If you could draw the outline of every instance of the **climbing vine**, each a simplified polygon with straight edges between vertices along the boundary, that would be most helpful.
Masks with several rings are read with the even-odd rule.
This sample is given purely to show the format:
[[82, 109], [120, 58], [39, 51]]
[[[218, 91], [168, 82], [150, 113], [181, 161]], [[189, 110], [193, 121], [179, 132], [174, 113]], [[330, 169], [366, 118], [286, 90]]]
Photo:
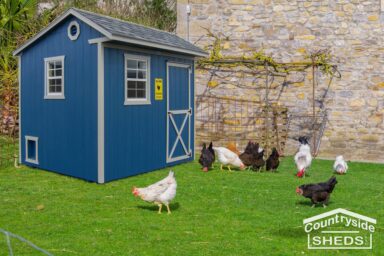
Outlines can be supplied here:
[[262, 67], [271, 67], [276, 72], [289, 73], [295, 71], [303, 71], [308, 68], [313, 66], [318, 67], [323, 74], [331, 77], [336, 76], [341, 77], [336, 65], [332, 63], [333, 57], [329, 49], [323, 49], [311, 51], [302, 62], [298, 62], [282, 63], [277, 61], [270, 55], [266, 54], [264, 50], [262, 49], [245, 54], [241, 56], [223, 56], [222, 52], [223, 48], [223, 42], [228, 41], [228, 37], [216, 35], [207, 29], [207, 36], [213, 38], [213, 43], [205, 48], [209, 51], [209, 57], [200, 59], [197, 64], [198, 68], [223, 67], [231, 68], [244, 66], [252, 69], [256, 69]]

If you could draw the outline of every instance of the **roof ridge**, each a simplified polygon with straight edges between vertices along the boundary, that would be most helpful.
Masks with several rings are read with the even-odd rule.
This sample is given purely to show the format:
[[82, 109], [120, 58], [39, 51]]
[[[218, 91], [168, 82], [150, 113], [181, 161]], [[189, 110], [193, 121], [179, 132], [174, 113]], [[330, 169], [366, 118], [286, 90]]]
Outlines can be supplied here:
[[[65, 19], [71, 15], [79, 19], [95, 29], [108, 38], [114, 40], [146, 46], [166, 50], [203, 57], [207, 55], [207, 53], [197, 46], [175, 34], [165, 31], [130, 22], [104, 15], [72, 7], [70, 7], [52, 21], [45, 27], [13, 51], [14, 56], [18, 55], [26, 48], [32, 44], [45, 34], [52, 30], [56, 26]], [[162, 34], [160, 40], [151, 40], [156, 33]], [[148, 34], [152, 34], [152, 36], [141, 36], [140, 33], [145, 33], [142, 31], [148, 31]], [[115, 23], [116, 26], [107, 27], [102, 23], [111, 24]], [[130, 30], [138, 30], [132, 34], [132, 31], [124, 31], [124, 28]], [[121, 32], [118, 27], [123, 27]], [[104, 22], [101, 21], [105, 18]]]
[[[106, 14], [97, 13], [79, 8], [72, 7], [69, 9], [72, 9], [76, 11], [80, 11], [104, 17], [108, 19], [111, 19], [126, 23], [127, 23], [145, 28], [169, 34], [175, 36], [178, 34], [163, 30], [157, 28], [146, 26], [145, 25], [129, 21], [114, 17], [106, 15]], [[192, 43], [180, 37], [177, 37], [193, 45]]]

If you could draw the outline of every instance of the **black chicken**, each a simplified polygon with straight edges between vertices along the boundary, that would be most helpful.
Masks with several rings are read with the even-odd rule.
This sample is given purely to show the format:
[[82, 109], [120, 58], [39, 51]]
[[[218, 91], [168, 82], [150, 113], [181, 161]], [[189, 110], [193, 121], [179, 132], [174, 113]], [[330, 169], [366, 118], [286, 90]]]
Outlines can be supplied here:
[[201, 151], [201, 155], [199, 159], [199, 163], [202, 165], [204, 173], [205, 172], [207, 172], [209, 167], [210, 169], [215, 160], [215, 151], [214, 153], [212, 142], [208, 145], [210, 146], [207, 149], [205, 142]]
[[325, 182], [314, 184], [305, 184], [300, 186], [296, 188], [296, 193], [303, 196], [307, 198], [310, 198], [312, 203], [312, 207], [315, 207], [317, 203], [322, 203], [324, 208], [325, 207], [326, 207], [330, 198], [330, 196], [335, 186], [338, 182], [337, 183], [336, 177], [332, 176], [327, 182]]
[[280, 156], [276, 148], [273, 148], [272, 151], [271, 155], [269, 157], [266, 162], [266, 169], [267, 171], [271, 170], [274, 171], [278, 168], [279, 164], [279, 156]]

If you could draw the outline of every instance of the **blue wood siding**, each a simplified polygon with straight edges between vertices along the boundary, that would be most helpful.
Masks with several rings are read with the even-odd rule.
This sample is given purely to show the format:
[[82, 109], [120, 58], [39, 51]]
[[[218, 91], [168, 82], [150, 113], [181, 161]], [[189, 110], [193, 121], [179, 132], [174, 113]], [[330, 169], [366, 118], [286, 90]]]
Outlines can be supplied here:
[[[108, 181], [150, 171], [172, 165], [191, 160], [192, 158], [168, 164], [166, 162], [166, 123], [167, 119], [166, 92], [167, 87], [166, 70], [166, 65], [167, 61], [171, 61], [193, 65], [193, 61], [187, 59], [170, 57], [159, 54], [146, 54], [112, 48], [105, 48], [105, 156], [105, 180]], [[151, 105], [124, 105], [124, 53], [150, 56], [151, 69]], [[160, 101], [155, 100], [154, 89], [154, 82], [155, 78], [163, 78], [163, 93], [164, 99]], [[191, 101], [193, 105], [193, 92], [194, 90], [192, 78], [191, 83]], [[191, 148], [194, 149], [193, 143], [194, 139], [193, 129], [192, 127], [191, 140]], [[179, 95], [184, 99], [185, 95]]]
[[[39, 168], [93, 181], [97, 181], [97, 46], [88, 44], [89, 39], [101, 37], [101, 34], [79, 20], [77, 20], [80, 25], [80, 37], [75, 41], [71, 41], [67, 35], [67, 25], [76, 18], [69, 17], [24, 51], [21, 58], [22, 64], [21, 76], [22, 84], [21, 104], [22, 132], [22, 163], [34, 166], [25, 162], [25, 135], [34, 136], [39, 138], [38, 148]], [[44, 99], [44, 58], [57, 56], [65, 55], [64, 67], [65, 93], [65, 100]]]

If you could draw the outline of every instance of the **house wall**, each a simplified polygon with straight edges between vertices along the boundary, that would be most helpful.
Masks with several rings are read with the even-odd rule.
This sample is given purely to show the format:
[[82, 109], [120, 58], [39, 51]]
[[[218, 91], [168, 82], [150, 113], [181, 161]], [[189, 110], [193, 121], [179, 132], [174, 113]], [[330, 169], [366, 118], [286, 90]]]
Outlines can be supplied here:
[[[239, 0], [189, 0], [192, 9], [189, 28], [191, 41], [202, 47], [207, 45], [212, 41], [204, 35], [208, 32], [202, 28], [207, 28], [214, 33], [229, 36], [230, 40], [223, 43], [224, 54], [239, 55], [253, 51], [263, 49], [277, 60], [283, 62], [300, 61], [304, 60], [309, 51], [318, 48], [330, 48], [343, 78], [334, 79], [324, 101], [325, 107], [328, 111], [329, 120], [321, 142], [320, 157], [333, 158], [338, 154], [344, 154], [347, 159], [352, 160], [384, 162], [384, 125], [383, 121], [384, 109], [384, 26], [384, 14], [381, 10], [380, 1], [361, 1], [357, 0], [335, 1]], [[312, 76], [310, 72], [304, 72], [287, 78], [287, 86], [282, 93], [279, 103], [287, 107], [291, 113], [312, 110]], [[241, 79], [237, 77], [230, 77], [227, 84], [210, 91], [214, 94], [229, 95], [262, 101], [265, 92], [251, 88], [254, 84], [250, 82], [248, 88], [240, 88], [236, 85]], [[178, 0], [178, 18], [177, 35], [186, 38], [187, 29], [186, 0]], [[209, 76], [206, 72], [198, 71], [196, 75], [197, 94], [201, 94], [206, 87]], [[315, 99], [321, 98], [324, 94], [328, 80], [320, 74], [319, 85]], [[292, 154], [297, 147], [297, 142], [291, 141], [287, 152]], [[278, 78], [273, 82], [277, 87], [285, 81]], [[273, 100], [279, 91], [270, 92]], [[321, 108], [318, 103], [315, 108]], [[260, 78], [256, 83], [260, 83]]]
[[[105, 47], [104, 57], [105, 65], [105, 174], [105, 180], [108, 181], [137, 174], [151, 171], [191, 160], [192, 159], [188, 159], [166, 164], [166, 130], [167, 112], [166, 99], [167, 86], [166, 65], [167, 61], [171, 61], [193, 65], [193, 60], [180, 57], [173, 57], [162, 54], [162, 52], [150, 53], [144, 49], [138, 49], [141, 51], [128, 50]], [[150, 56], [151, 105], [124, 105], [124, 53], [148, 56]], [[163, 78], [163, 100], [155, 100], [155, 91], [154, 87], [156, 78]], [[193, 103], [193, 77], [190, 85], [192, 91], [191, 98]], [[192, 131], [191, 149], [194, 148]]]
[[[88, 39], [97, 38], [102, 35], [79, 20], [77, 20], [80, 25], [80, 35], [76, 41], [71, 41], [67, 35], [67, 26], [75, 17], [69, 17], [41, 38], [22, 53], [21, 78], [22, 83], [21, 104], [21, 112], [22, 164], [33, 165], [25, 162], [25, 152], [24, 135], [35, 136], [39, 138], [39, 163], [36, 167], [97, 182], [97, 46], [88, 44]], [[44, 58], [65, 55], [64, 67], [65, 99], [54, 100], [50, 99], [44, 99]]]

